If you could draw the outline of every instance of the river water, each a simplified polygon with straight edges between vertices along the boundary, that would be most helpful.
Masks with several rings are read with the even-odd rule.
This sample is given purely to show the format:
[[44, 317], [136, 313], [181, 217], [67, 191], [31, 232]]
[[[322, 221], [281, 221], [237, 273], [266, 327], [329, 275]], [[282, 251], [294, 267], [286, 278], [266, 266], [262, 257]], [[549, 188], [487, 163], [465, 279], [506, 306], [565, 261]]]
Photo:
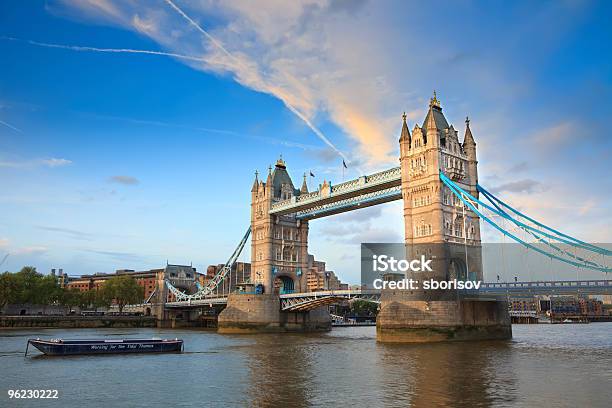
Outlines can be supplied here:
[[[312, 406], [399, 407], [554, 407], [610, 407], [612, 399], [612, 323], [558, 325], [513, 325], [514, 337], [511, 341], [451, 343], [416, 345], [388, 345], [375, 342], [375, 327], [334, 328], [330, 333], [232, 336], [193, 330], [123, 329], [37, 329], [0, 331], [0, 407], [54, 406], [63, 407], [199, 407], [216, 406], [307, 407]], [[27, 338], [98, 338], [102, 336], [184, 338], [186, 353], [180, 354], [51, 357], [23, 357]], [[59, 398], [55, 400], [8, 400], [8, 389], [58, 389]]]

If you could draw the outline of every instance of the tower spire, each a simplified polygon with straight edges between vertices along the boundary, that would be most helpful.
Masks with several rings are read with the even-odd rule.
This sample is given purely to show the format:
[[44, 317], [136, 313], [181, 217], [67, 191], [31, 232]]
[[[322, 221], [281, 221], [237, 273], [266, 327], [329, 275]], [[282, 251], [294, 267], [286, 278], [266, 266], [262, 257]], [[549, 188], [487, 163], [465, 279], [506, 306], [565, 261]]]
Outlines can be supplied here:
[[433, 96], [430, 100], [428, 113], [425, 121], [422, 127], [429, 130], [441, 130], [440, 127], [442, 126], [438, 126], [438, 121], [436, 121], [436, 111], [441, 114], [441, 108], [439, 100], [437, 98], [436, 92], [434, 89]]
[[402, 120], [403, 120], [401, 133], [399, 141], [401, 144], [403, 141], [407, 141], [409, 147], [411, 144], [411, 137], [407, 124], [406, 118], [407, 116], [405, 112], [404, 112], [402, 116]]
[[430, 105], [429, 103], [430, 108], [436, 108], [441, 109], [440, 101], [437, 99], [437, 95], [435, 89], [433, 92], [433, 96], [430, 100]]
[[463, 142], [464, 147], [469, 146], [475, 146], [476, 144], [473, 137], [470, 127], [470, 121], [469, 117], [466, 116], [466, 121], [465, 119], [466, 127], [465, 135], [464, 140], [464, 144]]
[[272, 167], [273, 166], [269, 165], [268, 170], [268, 174], [266, 182], [267, 185], [271, 186], [272, 178]]
[[308, 192], [307, 179], [307, 175], [305, 172], [303, 175], [303, 183], [301, 188], [300, 191], [301, 194], [307, 194]]
[[256, 192], [258, 188], [259, 183], [258, 176], [258, 172], [256, 169], [255, 174], [255, 179], [252, 188], [251, 192]]

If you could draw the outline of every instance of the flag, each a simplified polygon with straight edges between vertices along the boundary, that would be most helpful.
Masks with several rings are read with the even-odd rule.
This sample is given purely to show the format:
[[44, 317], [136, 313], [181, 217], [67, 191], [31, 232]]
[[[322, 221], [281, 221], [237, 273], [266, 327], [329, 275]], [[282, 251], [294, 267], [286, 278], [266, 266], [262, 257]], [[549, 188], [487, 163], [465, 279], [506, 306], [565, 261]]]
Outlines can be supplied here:
[[315, 175], [311, 172], [313, 171], [310, 171], [310, 175], [311, 177], [315, 177]]
[[342, 163], [344, 168], [348, 168], [343, 158]]

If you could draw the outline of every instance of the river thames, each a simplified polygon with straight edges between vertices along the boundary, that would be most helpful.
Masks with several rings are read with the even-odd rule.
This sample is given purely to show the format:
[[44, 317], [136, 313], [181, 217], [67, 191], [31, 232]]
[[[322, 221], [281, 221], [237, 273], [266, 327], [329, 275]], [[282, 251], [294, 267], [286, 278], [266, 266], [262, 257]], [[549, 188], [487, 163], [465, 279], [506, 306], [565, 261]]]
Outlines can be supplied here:
[[[612, 396], [612, 323], [566, 325], [513, 325], [514, 337], [511, 341], [401, 345], [380, 344], [375, 342], [375, 327], [334, 328], [330, 333], [305, 335], [301, 334], [234, 336], [191, 330], [121, 329], [36, 329], [0, 331], [0, 406], [123, 407], [259, 406], [296, 407], [324, 406], [413, 407], [449, 406], [454, 407], [576, 407], [609, 407]], [[185, 339], [185, 354], [53, 357], [23, 356], [27, 338], [96, 338], [100, 336], [181, 338]], [[8, 400], [9, 389], [58, 389], [59, 398], [55, 400]]]

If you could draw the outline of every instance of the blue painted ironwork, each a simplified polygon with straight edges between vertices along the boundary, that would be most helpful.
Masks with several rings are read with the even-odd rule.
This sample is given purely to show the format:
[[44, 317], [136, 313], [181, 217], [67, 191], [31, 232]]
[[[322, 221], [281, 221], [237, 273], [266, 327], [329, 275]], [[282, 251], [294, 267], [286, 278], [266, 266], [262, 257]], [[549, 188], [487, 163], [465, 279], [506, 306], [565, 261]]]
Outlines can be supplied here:
[[311, 219], [359, 208], [401, 199], [402, 195], [400, 186], [395, 186], [390, 188], [369, 193], [320, 205], [296, 213], [296, 219]]
[[517, 215], [531, 222], [540, 227], [552, 232], [558, 236], [563, 237], [595, 252], [606, 255], [612, 255], [612, 251], [604, 248], [599, 247], [570, 236], [550, 227], [549, 227], [526, 215], [515, 209], [488, 191], [480, 185], [477, 185], [477, 189], [497, 208], [501, 211], [506, 212], [498, 206], [498, 204], [502, 206]]
[[[600, 265], [590, 261], [585, 260], [582, 262], [578, 262], [567, 259], [537, 247], [532, 244], [525, 241], [512, 233], [501, 227], [495, 222], [484, 214], [477, 206], [485, 208], [493, 213], [518, 225], [522, 228], [530, 230], [533, 232], [542, 234], [549, 237], [577, 247], [577, 243], [544, 232], [530, 226], [512, 218], [507, 213], [490, 206], [468, 193], [441, 172], [440, 173], [440, 179], [464, 204], [497, 230], [524, 246], [537, 252], [547, 256], [577, 267], [581, 267], [608, 273], [612, 272], [612, 268]], [[542, 243], [549, 244], [545, 240], [540, 239]]]
[[[559, 294], [588, 295], [612, 295], [612, 280], [579, 280], [577, 281], [536, 281], [514, 282], [483, 282], [479, 290], [470, 292], [479, 295], [555, 295]], [[282, 310], [295, 310], [318, 307], [322, 305], [344, 300], [356, 299], [379, 302], [381, 291], [372, 289], [351, 289], [285, 294], [279, 294]], [[218, 297], [189, 301], [168, 302], [165, 306], [169, 308], [192, 308], [226, 304], [228, 297]], [[327, 299], [324, 304], [322, 299]]]
[[233, 265], [237, 260], [243, 249], [251, 233], [251, 227], [249, 226], [244, 236], [226, 263], [215, 275], [208, 283], [207, 285], [193, 294], [187, 294], [174, 287], [170, 281], [165, 280], [165, 283], [168, 288], [175, 296], [177, 300], [189, 301], [207, 298], [213, 296], [218, 288], [224, 281], [230, 272]]
[[[323, 216], [324, 212], [330, 212], [333, 207], [323, 207], [324, 205], [336, 203], [359, 196], [362, 198], [350, 202], [356, 205], [359, 203], [372, 202], [373, 196], [369, 194], [379, 192], [394, 187], [398, 187], [401, 183], [401, 167], [395, 167], [390, 169], [369, 175], [362, 176], [356, 179], [347, 181], [336, 185], [329, 184], [316, 191], [292, 197], [289, 199], [273, 203], [269, 212], [271, 214], [282, 215], [302, 213], [301, 218], [314, 218], [318, 216]], [[335, 207], [336, 210], [340, 208], [347, 209], [351, 205], [346, 205], [343, 207]], [[401, 194], [393, 196], [393, 200], [401, 198]], [[384, 197], [379, 195], [379, 197], [388, 199], [389, 197]]]

